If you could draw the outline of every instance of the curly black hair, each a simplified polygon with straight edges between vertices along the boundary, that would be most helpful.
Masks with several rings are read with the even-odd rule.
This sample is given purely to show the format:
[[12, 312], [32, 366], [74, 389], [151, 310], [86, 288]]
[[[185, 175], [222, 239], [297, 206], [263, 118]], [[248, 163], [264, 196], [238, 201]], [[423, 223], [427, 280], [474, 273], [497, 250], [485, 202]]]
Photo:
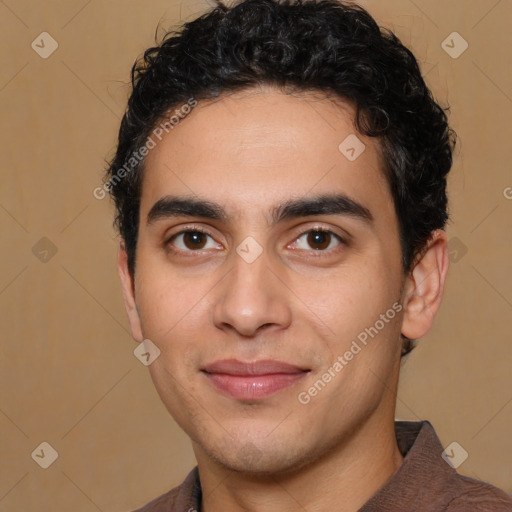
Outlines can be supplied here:
[[[422, 77], [416, 58], [391, 31], [381, 28], [367, 11], [356, 4], [333, 0], [244, 0], [229, 6], [219, 4], [203, 15], [166, 34], [158, 46], [147, 49], [131, 70], [132, 92], [120, 127], [117, 151], [108, 168], [104, 187], [113, 197], [116, 208], [115, 224], [125, 244], [130, 272], [134, 275], [141, 188], [144, 160], [140, 154], [152, 131], [178, 107], [231, 92], [265, 84], [286, 90], [323, 92], [348, 101], [356, 108], [355, 127], [362, 134], [377, 138], [384, 162], [384, 172], [391, 190], [399, 223], [404, 273], [410, 271], [416, 258], [425, 247], [433, 230], [444, 228], [448, 219], [446, 187], [446, 177], [451, 167], [456, 135], [448, 125], [445, 110], [437, 104]], [[404, 353], [410, 350], [412, 344], [405, 344]]]

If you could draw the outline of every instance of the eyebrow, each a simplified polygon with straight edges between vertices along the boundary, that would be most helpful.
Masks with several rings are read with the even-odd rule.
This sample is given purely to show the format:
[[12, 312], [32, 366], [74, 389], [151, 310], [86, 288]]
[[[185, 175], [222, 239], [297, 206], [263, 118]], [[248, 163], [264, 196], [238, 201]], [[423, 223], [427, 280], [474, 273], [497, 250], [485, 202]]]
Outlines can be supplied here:
[[[369, 209], [344, 194], [324, 194], [315, 196], [289, 200], [271, 209], [271, 217], [274, 224], [291, 219], [320, 215], [341, 215], [355, 218], [371, 225], [374, 219]], [[227, 223], [229, 217], [224, 209], [220, 204], [210, 201], [187, 196], [166, 196], [159, 199], [151, 208], [147, 216], [147, 225], [162, 219], [182, 216], [203, 218]]]

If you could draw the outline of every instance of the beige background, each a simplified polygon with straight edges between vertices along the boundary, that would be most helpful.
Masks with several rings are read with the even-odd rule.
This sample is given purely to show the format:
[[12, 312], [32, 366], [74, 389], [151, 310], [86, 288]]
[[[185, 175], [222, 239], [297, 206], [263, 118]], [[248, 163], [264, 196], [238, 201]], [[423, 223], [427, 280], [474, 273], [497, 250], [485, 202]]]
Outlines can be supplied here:
[[[1, 356], [0, 361], [0, 512], [61, 511], [85, 512], [131, 510], [180, 482], [195, 462], [187, 439], [167, 413], [154, 390], [146, 368], [134, 357], [115, 267], [116, 243], [108, 200], [96, 200], [91, 193], [100, 183], [105, 158], [111, 156], [128, 92], [127, 82], [132, 61], [152, 42], [157, 24], [167, 27], [195, 16], [208, 7], [205, 1], [138, 0], [6, 0], [0, 2], [0, 121], [2, 129], [0, 215], [2, 265], [0, 271]], [[434, 328], [404, 364], [396, 416], [402, 419], [430, 419], [445, 446], [456, 440], [470, 454], [458, 471], [492, 482], [512, 494], [512, 387], [511, 314], [512, 310], [511, 241], [512, 184], [511, 163], [512, 74], [510, 63], [512, 7], [511, 0], [389, 0], [363, 2], [381, 23], [393, 29], [417, 54], [426, 78], [441, 103], [452, 105], [451, 121], [460, 138], [450, 183], [452, 264], [445, 301]], [[58, 452], [58, 459], [47, 469], [40, 468], [30, 455], [45, 440]], [[467, 50], [455, 60], [440, 45], [455, 30], [470, 44]], [[45, 30], [58, 42], [58, 49], [45, 60], [30, 45]]]

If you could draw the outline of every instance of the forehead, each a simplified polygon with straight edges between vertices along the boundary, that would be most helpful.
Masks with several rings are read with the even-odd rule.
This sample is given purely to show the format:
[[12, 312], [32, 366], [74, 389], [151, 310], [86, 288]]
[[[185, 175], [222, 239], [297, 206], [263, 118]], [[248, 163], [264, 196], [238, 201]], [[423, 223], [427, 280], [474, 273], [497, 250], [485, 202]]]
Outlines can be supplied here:
[[366, 203], [372, 212], [379, 209], [391, 215], [389, 188], [383, 173], [379, 148], [376, 141], [357, 133], [354, 124], [354, 108], [346, 102], [313, 92], [287, 94], [276, 89], [267, 87], [252, 89], [201, 102], [156, 144], [146, 158], [141, 203], [141, 215], [147, 212], [156, 201], [166, 195], [194, 195], [221, 203], [234, 216], [259, 215], [274, 204], [280, 204], [290, 198], [338, 192]]

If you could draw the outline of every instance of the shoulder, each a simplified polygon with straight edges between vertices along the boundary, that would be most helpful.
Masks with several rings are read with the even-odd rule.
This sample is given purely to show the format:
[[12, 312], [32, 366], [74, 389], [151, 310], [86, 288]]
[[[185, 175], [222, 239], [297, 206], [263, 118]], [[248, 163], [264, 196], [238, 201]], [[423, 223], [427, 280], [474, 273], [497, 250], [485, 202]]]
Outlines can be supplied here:
[[512, 512], [512, 497], [507, 494], [503, 491], [485, 482], [457, 474], [453, 483], [454, 497], [450, 502], [446, 510], [448, 512]]
[[[419, 422], [396, 422], [396, 430], [398, 446], [404, 458], [402, 464], [393, 477], [376, 497], [381, 499], [371, 502], [378, 507], [366, 509], [370, 511], [377, 510], [382, 511], [382, 502], [392, 504], [384, 510], [391, 512], [416, 510], [452, 512], [512, 512], [512, 497], [488, 483], [459, 474], [453, 466], [442, 455], [446, 452], [432, 425], [427, 420]], [[394, 506], [399, 501], [401, 509]]]

